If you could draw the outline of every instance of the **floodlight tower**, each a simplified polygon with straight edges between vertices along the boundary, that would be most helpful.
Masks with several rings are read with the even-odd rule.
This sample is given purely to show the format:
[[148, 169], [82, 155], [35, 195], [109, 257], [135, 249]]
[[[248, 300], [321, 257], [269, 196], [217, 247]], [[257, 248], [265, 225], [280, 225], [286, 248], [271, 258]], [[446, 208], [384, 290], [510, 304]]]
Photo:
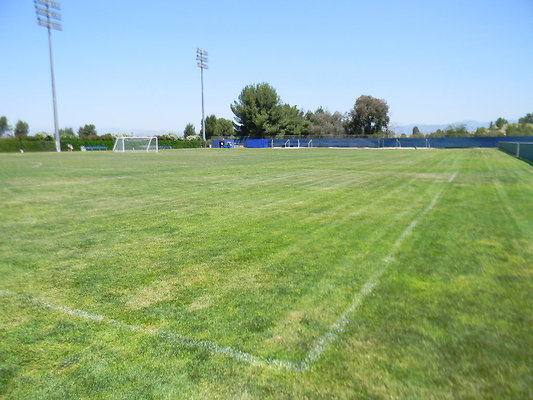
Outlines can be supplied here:
[[48, 31], [49, 52], [50, 60], [53, 105], [55, 137], [56, 151], [61, 153], [59, 130], [58, 125], [57, 106], [56, 101], [55, 84], [52, 47], [51, 32], [52, 29], [60, 31], [62, 30], [61, 22], [61, 14], [57, 11], [60, 11], [60, 4], [57, 2], [49, 0], [34, 0], [34, 2], [37, 18], [38, 25], [45, 27]]
[[209, 69], [207, 64], [208, 60], [207, 55], [208, 57], [208, 52], [197, 47], [197, 55], [196, 60], [198, 61], [197, 65], [201, 70], [201, 88], [202, 110], [202, 133], [203, 141], [206, 142], [205, 129], [205, 119], [204, 106], [203, 71], [205, 69]]

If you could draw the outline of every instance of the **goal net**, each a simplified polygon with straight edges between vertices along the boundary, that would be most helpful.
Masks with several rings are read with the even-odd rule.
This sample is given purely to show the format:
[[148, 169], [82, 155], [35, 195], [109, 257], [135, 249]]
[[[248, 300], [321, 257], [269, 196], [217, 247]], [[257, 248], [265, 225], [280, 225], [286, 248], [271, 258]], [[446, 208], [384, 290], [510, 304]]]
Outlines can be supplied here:
[[154, 136], [149, 137], [117, 137], [112, 151], [118, 152], [135, 151], [144, 151], [149, 152], [151, 151], [158, 152], [158, 138]]

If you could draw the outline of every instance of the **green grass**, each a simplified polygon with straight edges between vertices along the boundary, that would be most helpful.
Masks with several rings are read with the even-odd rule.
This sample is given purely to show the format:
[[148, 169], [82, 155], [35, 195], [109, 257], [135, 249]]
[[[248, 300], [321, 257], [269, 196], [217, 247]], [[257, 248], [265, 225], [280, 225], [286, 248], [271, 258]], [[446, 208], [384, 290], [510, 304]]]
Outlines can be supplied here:
[[72, 153], [5, 154], [0, 156], [0, 399], [285, 399], [346, 398], [381, 399], [532, 398], [532, 359], [533, 167], [496, 150], [279, 150], [261, 149], [207, 150], [201, 149], [144, 154]]

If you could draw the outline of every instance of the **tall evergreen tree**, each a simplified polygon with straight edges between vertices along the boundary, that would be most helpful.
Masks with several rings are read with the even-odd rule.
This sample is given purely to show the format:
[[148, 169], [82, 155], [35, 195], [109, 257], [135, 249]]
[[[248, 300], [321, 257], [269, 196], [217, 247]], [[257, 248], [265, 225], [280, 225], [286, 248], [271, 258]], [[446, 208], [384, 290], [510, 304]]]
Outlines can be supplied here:
[[246, 86], [241, 92], [238, 99], [231, 107], [236, 119], [235, 129], [238, 136], [245, 137], [263, 137], [276, 135], [280, 116], [278, 109], [282, 103], [275, 89], [267, 83], [261, 83], [259, 84]]

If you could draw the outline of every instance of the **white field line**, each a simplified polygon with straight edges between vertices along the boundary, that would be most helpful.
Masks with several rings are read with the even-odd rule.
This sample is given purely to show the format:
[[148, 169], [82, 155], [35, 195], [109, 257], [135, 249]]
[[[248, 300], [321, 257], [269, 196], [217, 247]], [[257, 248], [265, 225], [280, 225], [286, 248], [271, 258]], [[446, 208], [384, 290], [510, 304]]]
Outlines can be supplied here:
[[459, 172], [455, 172], [448, 180], [448, 183], [452, 183], [455, 179], [458, 173]]
[[188, 347], [203, 348], [211, 353], [220, 354], [248, 363], [255, 366], [283, 369], [295, 370], [297, 366], [294, 362], [274, 359], [261, 358], [229, 346], [222, 346], [210, 341], [193, 339], [173, 332], [156, 329], [145, 328], [140, 326], [129, 324], [98, 314], [54, 304], [45, 300], [23, 295], [6, 290], [0, 290], [0, 295], [5, 295], [30, 302], [41, 307], [46, 308], [83, 319], [112, 325], [122, 329], [172, 340], [184, 346]]
[[[374, 289], [379, 283], [380, 278], [388, 268], [401, 245], [425, 215], [433, 209], [444, 190], [444, 188], [437, 192], [428, 206], [415, 218], [394, 243], [392, 252], [382, 260], [382, 267], [373, 274], [370, 278], [354, 296], [350, 305], [330, 327], [326, 333], [318, 339], [302, 362], [298, 362], [260, 357], [229, 346], [223, 346], [211, 341], [195, 339], [182, 335], [173, 332], [147, 328], [122, 322], [105, 316], [54, 304], [44, 300], [20, 294], [7, 290], [0, 290], [0, 295], [8, 296], [27, 301], [39, 306], [84, 319], [112, 325], [122, 329], [172, 340], [186, 347], [202, 348], [213, 354], [220, 354], [259, 367], [290, 370], [298, 372], [309, 370], [314, 362], [318, 360], [331, 344], [344, 332], [351, 321], [349, 317], [359, 308], [363, 301]], [[457, 172], [448, 179], [449, 184], [454, 181]]]
[[[437, 192], [428, 206], [413, 220], [396, 241], [393, 246], [392, 252], [382, 260], [382, 267], [372, 275], [368, 281], [363, 286], [354, 296], [351, 304], [329, 328], [327, 332], [321, 337], [317, 341], [313, 347], [299, 366], [299, 370], [308, 370], [313, 362], [320, 358], [320, 357], [330, 344], [337, 340], [338, 336], [343, 333], [350, 322], [349, 316], [355, 312], [361, 305], [365, 297], [372, 293], [374, 289], [378, 284], [381, 277], [388, 268], [398, 250], [403, 242], [407, 239], [423, 217], [433, 209], [443, 192], [444, 188]], [[453, 182], [458, 173], [454, 173], [448, 180], [449, 183]]]

